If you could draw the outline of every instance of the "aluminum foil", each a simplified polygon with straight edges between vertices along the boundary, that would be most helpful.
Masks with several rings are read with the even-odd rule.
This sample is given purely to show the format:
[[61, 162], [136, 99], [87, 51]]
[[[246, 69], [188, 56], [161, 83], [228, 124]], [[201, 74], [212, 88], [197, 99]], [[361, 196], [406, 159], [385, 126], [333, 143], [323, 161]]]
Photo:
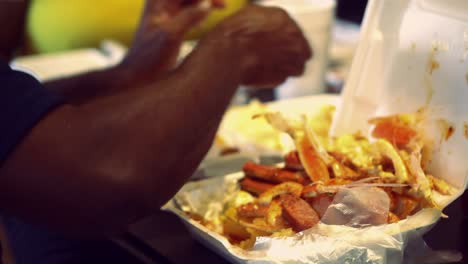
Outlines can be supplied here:
[[[233, 263], [359, 263], [425, 263], [424, 258], [441, 259], [433, 263], [445, 263], [456, 260], [460, 255], [449, 255], [430, 251], [422, 239], [422, 235], [430, 230], [433, 225], [441, 218], [441, 211], [434, 209], [425, 209], [406, 219], [394, 224], [387, 224], [376, 226], [370, 226], [355, 224], [360, 219], [351, 217], [348, 222], [338, 225], [326, 224], [321, 222], [311, 229], [299, 233], [292, 237], [277, 238], [265, 237], [258, 237], [253, 250], [247, 251], [230, 244], [227, 239], [220, 234], [220, 216], [239, 191], [237, 181], [243, 177], [243, 173], [236, 173], [221, 177], [215, 177], [186, 184], [178, 194], [163, 209], [170, 211], [178, 215], [184, 222], [197, 239]], [[351, 203], [333, 201], [336, 206], [353, 211], [353, 206], [356, 215], [362, 213], [362, 206], [356, 206], [356, 198], [344, 200]], [[201, 216], [207, 221], [211, 223], [209, 228], [190, 218], [185, 212], [189, 212]], [[452, 201], [462, 193], [461, 190], [445, 201]], [[379, 212], [380, 208], [376, 207], [366, 213], [371, 215], [373, 210]]]

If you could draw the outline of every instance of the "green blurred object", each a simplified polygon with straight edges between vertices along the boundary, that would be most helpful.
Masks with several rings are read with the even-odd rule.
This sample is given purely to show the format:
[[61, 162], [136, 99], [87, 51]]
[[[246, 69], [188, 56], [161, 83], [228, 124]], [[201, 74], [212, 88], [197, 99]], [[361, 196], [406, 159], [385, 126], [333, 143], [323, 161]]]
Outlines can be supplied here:
[[188, 33], [186, 37], [187, 40], [193, 40], [198, 39], [215, 27], [219, 23], [227, 17], [234, 14], [240, 10], [249, 3], [249, 0], [225, 0], [225, 6], [223, 9], [212, 11], [210, 15], [195, 28]]
[[36, 53], [47, 53], [82, 48], [98, 47], [102, 40], [109, 39], [116, 40], [128, 46], [131, 42], [136, 28], [137, 28], [145, 0], [32, 0], [28, 15], [27, 26], [27, 37], [29, 52]]

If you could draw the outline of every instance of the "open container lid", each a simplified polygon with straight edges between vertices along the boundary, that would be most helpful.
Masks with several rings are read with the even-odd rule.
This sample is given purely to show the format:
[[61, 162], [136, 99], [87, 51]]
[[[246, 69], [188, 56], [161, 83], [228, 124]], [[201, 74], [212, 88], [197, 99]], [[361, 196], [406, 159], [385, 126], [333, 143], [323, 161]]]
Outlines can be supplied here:
[[[360, 42], [354, 59], [349, 78], [343, 93], [342, 103], [338, 109], [332, 133], [338, 135], [344, 133], [367, 132], [371, 129], [367, 121], [372, 117], [415, 112], [420, 109], [427, 110], [430, 121], [426, 133], [439, 140], [435, 140], [432, 162], [429, 166], [429, 171], [436, 176], [444, 179], [459, 188], [465, 189], [468, 172], [468, 105], [468, 5], [465, 0], [370, 0], [367, 9], [363, 25]], [[441, 125], [454, 130], [450, 137], [445, 136]]]

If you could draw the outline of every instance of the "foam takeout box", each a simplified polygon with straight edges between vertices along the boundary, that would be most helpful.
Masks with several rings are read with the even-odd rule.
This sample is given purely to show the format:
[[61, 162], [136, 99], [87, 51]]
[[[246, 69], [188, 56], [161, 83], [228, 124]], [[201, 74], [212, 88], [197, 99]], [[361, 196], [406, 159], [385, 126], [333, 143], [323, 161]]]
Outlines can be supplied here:
[[[428, 113], [429, 120], [426, 132], [433, 136], [435, 145], [430, 172], [437, 176], [444, 179], [459, 188], [465, 188], [468, 171], [468, 163], [463, 161], [468, 154], [468, 4], [464, 0], [374, 0], [369, 2], [362, 30], [360, 41], [334, 124], [333, 133], [337, 134], [354, 132], [359, 130], [364, 132], [369, 131], [368, 121], [371, 117], [389, 115], [408, 112], [413, 113], [422, 109]], [[449, 139], [443, 139], [446, 126], [455, 130]]]

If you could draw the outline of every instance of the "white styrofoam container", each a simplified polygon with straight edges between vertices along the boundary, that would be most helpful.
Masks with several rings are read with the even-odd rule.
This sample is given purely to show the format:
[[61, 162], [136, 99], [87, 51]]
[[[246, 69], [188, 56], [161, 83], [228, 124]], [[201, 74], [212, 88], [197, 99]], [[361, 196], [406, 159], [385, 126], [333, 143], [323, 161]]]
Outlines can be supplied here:
[[368, 119], [374, 116], [387, 115], [405, 112], [414, 112], [422, 108], [426, 108], [435, 126], [426, 131], [437, 138], [442, 133], [441, 129], [435, 129], [437, 122], [442, 120], [455, 128], [454, 135], [447, 140], [437, 141], [434, 150], [434, 155], [430, 170], [435, 175], [445, 179], [461, 189], [465, 184], [468, 173], [468, 163], [464, 161], [468, 154], [468, 11], [468, 2], [464, 0], [371, 0], [368, 5], [359, 44], [347, 83], [343, 93], [343, 99], [336, 116], [333, 130], [334, 134], [349, 133], [357, 131], [369, 131]]

